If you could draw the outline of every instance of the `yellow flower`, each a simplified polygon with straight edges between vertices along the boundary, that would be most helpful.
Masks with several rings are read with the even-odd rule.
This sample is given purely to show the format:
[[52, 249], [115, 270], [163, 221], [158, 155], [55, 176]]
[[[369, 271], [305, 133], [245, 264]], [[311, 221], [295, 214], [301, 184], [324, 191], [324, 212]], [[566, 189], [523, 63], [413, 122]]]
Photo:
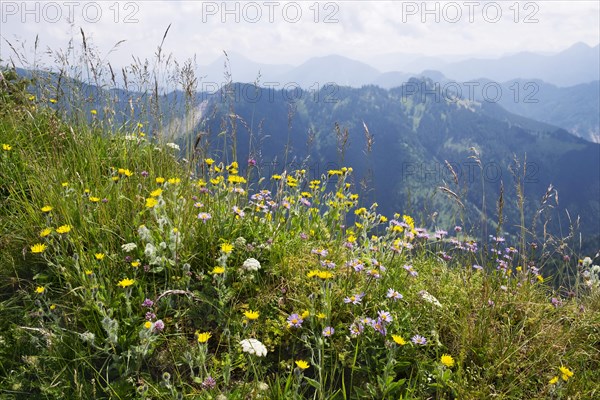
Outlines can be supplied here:
[[2, 147], [4, 151], [9, 151], [13, 148], [8, 144], [3, 144]]
[[161, 191], [163, 190], [159, 188], [155, 190], [150, 193], [150, 196], [153, 197], [157, 197], [161, 195], [163, 191]]
[[96, 253], [95, 255], [95, 259], [98, 260], [103, 260], [105, 258], [105, 254], [103, 253]]
[[317, 276], [317, 275], [319, 271], [317, 270], [312, 270], [308, 272], [306, 276], [309, 278], [311, 278], [315, 276]]
[[324, 280], [332, 278], [334, 275], [334, 274], [328, 271], [319, 271], [317, 274], [317, 275], [319, 278]]
[[522, 267], [520, 266], [518, 266], [515, 268], [517, 272], [521, 272], [522, 271]]
[[211, 158], [207, 158], [206, 160], [205, 158], [205, 162], [209, 167], [213, 164], [214, 164], [215, 161]]
[[152, 323], [150, 321], [146, 321], [144, 324], [144, 326], [146, 329], [150, 329], [152, 327]]
[[281, 180], [282, 176], [280, 175], [274, 174], [276, 175], [272, 175], [272, 179], [277, 181], [280, 180]]
[[93, 271], [88, 269], [84, 271], [85, 275], [89, 276], [92, 275]]
[[537, 278], [538, 282], [543, 283], [544, 281], [544, 279], [542, 275], [537, 275]]
[[37, 286], [35, 290], [35, 291], [37, 294], [41, 294], [45, 292], [45, 288], [41, 286]]
[[308, 310], [304, 310], [301, 315], [301, 318], [304, 319], [308, 318], [310, 316], [310, 312]]
[[296, 361], [295, 362], [296, 366], [301, 369], [304, 370], [309, 368], [309, 365], [306, 361], [302, 360], [298, 360]]
[[178, 184], [182, 181], [181, 180], [180, 178], [170, 178], [169, 180], [168, 178], [168, 183], [173, 184]]
[[45, 244], [38, 243], [30, 247], [32, 253], [40, 253], [44, 252], [47, 247]]
[[443, 354], [440, 360], [443, 365], [450, 368], [454, 366], [455, 362], [455, 361], [451, 356], [447, 354]]
[[209, 332], [205, 332], [201, 333], [197, 333], [197, 337], [198, 343], [206, 343], [212, 336], [213, 335]]
[[132, 279], [126, 278], [118, 282], [117, 286], [119, 286], [123, 288], [125, 288], [132, 285], [135, 281]]
[[92, 196], [90, 197], [89, 198], [90, 202], [96, 203], [100, 201], [100, 198]]
[[46, 205], [41, 208], [42, 213], [43, 212], [46, 213], [50, 212], [53, 208], [51, 206], [47, 205]]
[[260, 314], [258, 311], [256, 311], [249, 310], [244, 312], [245, 317], [249, 320], [257, 320]]
[[564, 381], [566, 381], [571, 377], [572, 377], [574, 373], [568, 368], [563, 366], [562, 365], [559, 369], [562, 375], [563, 376], [561, 376]]
[[148, 208], [152, 208], [156, 206], [158, 204], [158, 200], [156, 198], [152, 197], [146, 199], [146, 204], [144, 205]]
[[57, 304], [53, 304], [49, 306], [50, 310], [55, 310], [57, 306], [55, 305]]
[[315, 316], [319, 319], [325, 319], [326, 317], [327, 316], [323, 313], [319, 313]]
[[132, 263], [131, 261], [131, 266], [134, 267], [139, 267], [141, 263], [138, 261], [133, 261]]
[[130, 170], [122, 168], [120, 168], [119, 167], [118, 172], [120, 175], [124, 175], [128, 177], [132, 176], [133, 173]]
[[69, 184], [68, 182], [63, 182], [62, 181], [61, 186], [66, 188], [67, 186], [68, 188]]
[[549, 380], [549, 384], [552, 385], [556, 384], [557, 383], [559, 379], [558, 376], [557, 376], [553, 377], [553, 378]]
[[115, 183], [116, 182], [119, 180], [119, 176], [115, 176], [111, 177], [111, 181], [112, 179]]
[[91, 112], [90, 113], [93, 115], [97, 115], [97, 110], [93, 109], [89, 111]]
[[221, 246], [221, 251], [226, 254], [228, 254], [232, 252], [233, 250], [233, 245], [232, 245], [228, 243], [223, 243]]
[[72, 228], [70, 225], [63, 225], [57, 228], [56, 227], [56, 232], [60, 234], [62, 234], [70, 232]]
[[228, 177], [228, 182], [235, 184], [242, 184], [246, 183], [246, 181], [244, 177], [239, 176], [235, 175], [232, 175]]
[[214, 185], [217, 185], [221, 183], [224, 179], [222, 176], [218, 176], [218, 177], [210, 179], [210, 183]]
[[165, 178], [161, 177], [157, 177], [155, 180], [156, 183], [159, 184], [163, 184], [165, 182]]
[[51, 234], [52, 230], [51, 228], [44, 228], [44, 229], [40, 231], [39, 236], [41, 237], [45, 237]]
[[217, 275], [222, 274], [225, 272], [225, 268], [217, 266], [213, 268], [212, 273], [213, 274]]
[[401, 346], [406, 345], [406, 341], [401, 337], [403, 336], [397, 335], [392, 335], [392, 338], [395, 343]]
[[51, 101], [49, 102], [53, 104], [57, 103], [57, 100], [53, 98], [52, 98], [48, 101]]

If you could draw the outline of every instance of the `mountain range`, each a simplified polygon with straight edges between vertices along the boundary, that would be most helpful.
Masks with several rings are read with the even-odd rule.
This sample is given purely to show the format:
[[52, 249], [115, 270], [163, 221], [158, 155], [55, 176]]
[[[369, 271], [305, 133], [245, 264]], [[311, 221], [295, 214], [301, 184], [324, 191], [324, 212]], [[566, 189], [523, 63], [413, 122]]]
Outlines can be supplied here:
[[[198, 74], [203, 77], [200, 86], [200, 91], [214, 91], [222, 87], [229, 78], [235, 82], [252, 83], [277, 89], [301, 87], [307, 90], [317, 91], [324, 87], [336, 87], [347, 86], [357, 88], [366, 85], [375, 85], [388, 89], [401, 86], [414, 77], [429, 78], [441, 85], [442, 90], [452, 90], [454, 82], [459, 82], [463, 89], [463, 96], [470, 100], [496, 102], [513, 113], [559, 126], [575, 135], [594, 142], [600, 142], [600, 88], [600, 46], [591, 47], [583, 43], [578, 43], [557, 54], [540, 54], [524, 52], [493, 59], [481, 59], [473, 58], [458, 60], [397, 53], [387, 54], [374, 59], [373, 63], [390, 70], [383, 72], [368, 64], [337, 55], [311, 58], [299, 66], [284, 64], [265, 64], [252, 61], [236, 53], [228, 53], [210, 64], [199, 68]], [[495, 88], [500, 88], [500, 94], [496, 97]], [[230, 72], [230, 77], [223, 76], [225, 71]], [[484, 94], [485, 85], [491, 86]]]

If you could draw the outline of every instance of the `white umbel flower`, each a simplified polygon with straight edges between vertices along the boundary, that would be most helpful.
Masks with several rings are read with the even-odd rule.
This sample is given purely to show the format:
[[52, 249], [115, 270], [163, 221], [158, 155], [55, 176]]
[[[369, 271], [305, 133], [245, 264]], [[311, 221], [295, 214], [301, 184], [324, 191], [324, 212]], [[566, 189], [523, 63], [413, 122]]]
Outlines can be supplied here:
[[243, 262], [242, 268], [247, 271], [257, 271], [262, 268], [261, 267], [260, 262], [257, 260], [253, 258], [249, 258]]
[[134, 243], [126, 243], [128, 244], [123, 244], [121, 247], [123, 251], [128, 252], [130, 252], [137, 248], [137, 245]]
[[259, 340], [253, 338], [245, 339], [239, 342], [244, 352], [251, 354], [256, 355], [260, 357], [266, 356], [267, 350], [265, 346]]

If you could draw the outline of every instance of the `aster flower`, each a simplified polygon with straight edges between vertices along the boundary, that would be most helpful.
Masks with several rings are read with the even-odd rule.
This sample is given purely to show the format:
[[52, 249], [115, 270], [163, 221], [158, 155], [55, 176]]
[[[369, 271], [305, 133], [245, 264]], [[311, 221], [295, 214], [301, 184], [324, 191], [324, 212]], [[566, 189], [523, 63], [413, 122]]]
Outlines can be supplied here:
[[378, 318], [383, 324], [389, 323], [393, 321], [393, 318], [389, 312], [381, 310], [382, 311], [378, 311]]
[[361, 335], [364, 329], [364, 327], [362, 324], [358, 323], [352, 323], [349, 329], [351, 336], [355, 337]]
[[298, 328], [302, 326], [303, 320], [297, 313], [296, 313], [289, 315], [287, 319], [288, 327], [293, 327]]
[[419, 345], [426, 345], [427, 343], [427, 339], [422, 336], [417, 334], [418, 335], [414, 335], [411, 339], [412, 343]]
[[332, 336], [334, 334], [335, 330], [333, 327], [328, 326], [324, 328], [322, 332], [323, 336], [328, 337]]
[[344, 302], [348, 304], [349, 303], [351, 303], [355, 305], [360, 304], [365, 294], [363, 293], [351, 295], [352, 296], [346, 297], [344, 298]]
[[198, 219], [202, 220], [202, 222], [206, 223], [206, 221], [212, 218], [211, 214], [206, 212], [200, 212], [197, 217], [198, 217]]
[[394, 300], [399, 300], [403, 298], [403, 295], [391, 288], [389, 288], [387, 292], [387, 297], [390, 298]]

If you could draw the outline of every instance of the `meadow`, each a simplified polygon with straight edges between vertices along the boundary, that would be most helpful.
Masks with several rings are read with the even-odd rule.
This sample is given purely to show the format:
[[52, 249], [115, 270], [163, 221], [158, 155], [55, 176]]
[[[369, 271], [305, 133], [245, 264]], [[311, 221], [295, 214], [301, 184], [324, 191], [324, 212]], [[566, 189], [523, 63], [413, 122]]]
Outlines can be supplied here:
[[30, 84], [5, 69], [0, 92], [0, 399], [40, 398], [129, 399], [592, 399], [600, 396], [600, 279], [599, 254], [578, 254], [575, 232], [566, 240], [547, 237], [547, 242], [531, 242], [525, 235], [515, 240], [498, 233], [482, 244], [461, 225], [446, 229], [419, 226], [417, 215], [380, 215], [376, 203], [363, 204], [350, 165], [315, 177], [300, 168], [265, 175], [253, 159], [238, 159], [234, 150], [213, 155], [190, 148], [182, 157], [179, 146], [164, 136], [145, 134], [150, 121], [133, 119], [116, 124], [105, 111], [73, 104], [68, 113], [59, 111], [55, 96], [30, 90]]

